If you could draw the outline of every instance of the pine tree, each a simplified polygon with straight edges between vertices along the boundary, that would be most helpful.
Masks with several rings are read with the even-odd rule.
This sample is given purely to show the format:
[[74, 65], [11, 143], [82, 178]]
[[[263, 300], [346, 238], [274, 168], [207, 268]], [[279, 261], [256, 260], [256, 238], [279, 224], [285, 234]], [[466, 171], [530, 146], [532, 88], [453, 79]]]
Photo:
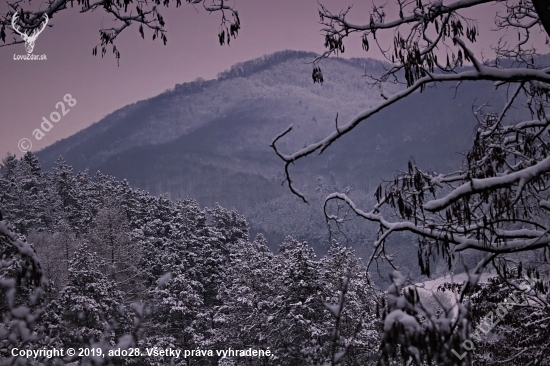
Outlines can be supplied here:
[[[264, 236], [259, 234], [253, 242], [241, 241], [231, 247], [230, 262], [227, 271], [226, 281], [222, 284], [219, 297], [222, 303], [217, 309], [215, 320], [217, 339], [218, 344], [237, 349], [241, 349], [251, 347], [255, 349], [265, 349], [275, 346], [278, 335], [273, 332], [282, 315], [282, 299], [278, 297], [277, 274], [274, 261], [274, 256], [269, 250]], [[267, 364], [268, 359], [262, 359], [259, 364]]]
[[291, 365], [299, 363], [315, 364], [323, 361], [322, 356], [318, 351], [327, 337], [326, 328], [321, 325], [327, 317], [327, 311], [322, 304], [323, 287], [320, 274], [320, 267], [313, 250], [306, 242], [300, 242], [291, 237], [287, 237], [285, 241], [280, 245], [279, 254], [276, 259], [276, 270], [279, 274], [280, 294], [283, 300], [282, 309], [285, 316], [280, 318], [276, 327], [281, 337], [277, 342], [277, 354], [282, 365]]
[[122, 310], [122, 298], [120, 293], [116, 288], [116, 284], [110, 280], [101, 272], [100, 268], [105, 265], [102, 258], [90, 250], [87, 245], [83, 245], [75, 254], [73, 259], [69, 263], [69, 271], [67, 284], [60, 294], [58, 299], [52, 302], [48, 310], [51, 315], [49, 327], [51, 331], [50, 336], [56, 337], [60, 339], [64, 347], [73, 347], [77, 348], [90, 343], [100, 341], [107, 337], [111, 344], [115, 342], [117, 337], [123, 335], [129, 328], [129, 320]]
[[68, 165], [64, 159], [61, 156], [55, 163], [55, 165], [52, 171], [54, 176], [55, 181], [55, 185], [58, 194], [61, 200], [63, 207], [67, 208], [68, 207], [75, 204], [76, 199], [74, 189], [74, 180], [73, 171], [72, 167]]
[[31, 174], [36, 176], [40, 174], [39, 173], [41, 169], [38, 159], [31, 151], [27, 151], [29, 152], [26, 152], [22, 159], [22, 163], [23, 162], [29, 167], [30, 171]]
[[26, 181], [26, 166], [22, 167], [15, 155], [8, 154], [3, 160], [1, 168], [2, 174], [2, 178], [0, 181], [0, 202], [6, 216], [10, 221], [14, 228], [18, 233], [25, 234], [27, 229], [27, 223], [29, 219], [29, 214], [26, 209], [29, 203], [24, 191], [30, 187]]
[[238, 214], [236, 210], [227, 210], [216, 204], [214, 208], [208, 209], [207, 212], [212, 216], [212, 226], [220, 232], [223, 236], [223, 245], [235, 244], [240, 240], [249, 240], [249, 232], [248, 225], [244, 216]]
[[[172, 266], [172, 271], [167, 273], [158, 279], [155, 287], [150, 290], [153, 307], [153, 313], [149, 322], [149, 326], [146, 330], [144, 344], [148, 347], [188, 349], [194, 349], [201, 345], [202, 341], [201, 333], [197, 329], [201, 319], [200, 315], [205, 306], [202, 295], [203, 287], [201, 283], [188, 274], [189, 263], [182, 262], [178, 265]], [[171, 360], [167, 357], [152, 360], [154, 364], [164, 365]]]

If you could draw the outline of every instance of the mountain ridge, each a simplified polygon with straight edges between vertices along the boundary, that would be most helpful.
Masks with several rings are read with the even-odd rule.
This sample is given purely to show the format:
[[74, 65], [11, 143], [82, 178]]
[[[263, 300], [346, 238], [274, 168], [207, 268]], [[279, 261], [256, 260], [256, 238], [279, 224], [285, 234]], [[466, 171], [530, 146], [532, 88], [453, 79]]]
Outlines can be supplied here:
[[[245, 94], [241, 99], [249, 100], [259, 97], [273, 99], [275, 94], [273, 90], [264, 90], [267, 83], [263, 80], [258, 81], [263, 85], [249, 85], [243, 81], [248, 77], [253, 76], [261, 79], [261, 72], [268, 68], [273, 68], [285, 63], [302, 60], [310, 61], [318, 55], [310, 52], [296, 51], [283, 51], [234, 65], [229, 69], [221, 73], [217, 79], [207, 80], [198, 80], [188, 83], [176, 84], [174, 88], [149, 99], [136, 102], [114, 111], [101, 120], [74, 135], [69, 139], [61, 140], [38, 152], [46, 161], [46, 167], [51, 168], [51, 162], [59, 156], [59, 152], [66, 154], [78, 145], [86, 144], [87, 141], [110, 130], [110, 134], [117, 134], [123, 141], [118, 143], [107, 136], [104, 141], [110, 142], [113, 146], [105, 151], [107, 156], [118, 153], [134, 146], [138, 146], [144, 143], [151, 143], [156, 144], [170, 141], [207, 122], [225, 114], [227, 110], [220, 108], [224, 101], [218, 95], [217, 110], [209, 116], [209, 111], [201, 110], [200, 105], [210, 102], [202, 100], [196, 103], [191, 100], [193, 96], [206, 94], [217, 95], [213, 89], [218, 88], [228, 83], [237, 83], [241, 85], [241, 93]], [[171, 106], [180, 105], [188, 106], [186, 110], [176, 108], [174, 112], [184, 117], [174, 121], [173, 113], [163, 113], [162, 109], [153, 113], [151, 106], [164, 104], [168, 99]], [[310, 66], [304, 61], [301, 68], [300, 76], [302, 83], [301, 87], [314, 88], [319, 86], [312, 83], [308, 73]], [[376, 61], [362, 60], [348, 61], [344, 59], [331, 59], [327, 62], [345, 63], [354, 68], [370, 64], [374, 66], [382, 64]], [[132, 135], [131, 131], [139, 128], [153, 130], [148, 132], [146, 137]], [[121, 127], [130, 117], [132, 121], [131, 126]], [[333, 86], [329, 82], [320, 87], [327, 89]], [[287, 86], [293, 84], [295, 80], [286, 80]], [[173, 130], [169, 133], [158, 132], [163, 129]], [[252, 90], [247, 96], [245, 90]], [[185, 115], [191, 115], [186, 120]], [[79, 169], [81, 164], [77, 163]], [[231, 89], [228, 94], [232, 93]]]
[[[392, 179], [395, 170], [406, 167], [407, 160], [413, 155], [421, 167], [440, 170], [457, 167], [462, 159], [457, 153], [469, 148], [473, 129], [477, 122], [471, 111], [472, 95], [481, 94], [497, 109], [505, 98], [493, 92], [491, 83], [465, 83], [457, 90], [443, 87], [426, 89], [423, 93], [416, 93], [372, 117], [319, 156], [312, 156], [290, 168], [296, 186], [307, 195], [311, 205], [305, 205], [284, 186], [283, 165], [269, 146], [275, 136], [292, 124], [295, 129], [277, 143], [283, 153], [290, 153], [317, 141], [333, 131], [337, 114], [339, 123], [344, 123], [360, 112], [382, 101], [379, 89], [370, 88], [362, 77], [366, 72], [382, 75], [385, 64], [377, 60], [330, 58], [320, 63], [326, 81], [321, 85], [312, 83], [311, 76], [312, 52], [285, 51], [235, 65], [214, 79], [177, 84], [171, 89], [152, 98], [123, 107], [88, 128], [37, 153], [43, 167], [50, 168], [61, 154], [76, 171], [88, 169], [127, 180], [132, 185], [157, 195], [167, 192], [174, 198], [194, 198], [203, 206], [219, 205], [236, 209], [247, 217], [253, 233], [263, 231], [271, 242], [278, 242], [288, 235], [307, 241], [317, 249], [329, 247], [330, 242], [321, 208], [325, 194], [350, 186], [350, 195], [361, 204], [371, 203], [373, 191], [382, 179]], [[356, 247], [370, 240], [376, 228], [365, 229], [365, 224], [359, 220], [348, 227], [349, 238]], [[383, 89], [388, 95], [397, 92], [401, 87], [388, 83]], [[357, 252], [365, 258], [371, 247], [363, 247]], [[398, 242], [405, 237], [396, 236]]]

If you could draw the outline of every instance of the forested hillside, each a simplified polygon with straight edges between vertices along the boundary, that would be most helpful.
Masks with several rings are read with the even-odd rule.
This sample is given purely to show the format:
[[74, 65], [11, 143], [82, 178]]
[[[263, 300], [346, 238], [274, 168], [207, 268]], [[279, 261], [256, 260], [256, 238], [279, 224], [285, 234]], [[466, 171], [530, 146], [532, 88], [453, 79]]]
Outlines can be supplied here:
[[[88, 347], [102, 349], [104, 354], [121, 347], [140, 348], [142, 357], [117, 357], [101, 360], [119, 364], [164, 365], [174, 361], [173, 357], [144, 357], [147, 348], [204, 351], [176, 361], [181, 365], [286, 365], [315, 364], [330, 358], [334, 351], [347, 346], [347, 364], [375, 362], [380, 326], [379, 301], [363, 264], [351, 250], [334, 243], [325, 257], [318, 259], [308, 244], [288, 237], [280, 245], [277, 253], [270, 252], [264, 236], [249, 237], [248, 224], [242, 215], [219, 206], [203, 209], [192, 199], [173, 201], [164, 196], [157, 197], [100, 173], [91, 176], [84, 172], [75, 175], [65, 161], [59, 158], [51, 172], [42, 172], [37, 158], [30, 152], [20, 159], [8, 154], [2, 161], [0, 180], [0, 207], [4, 221], [0, 221], [0, 243], [3, 255], [1, 281], [5, 294], [1, 307], [3, 322], [0, 326], [1, 358], [15, 363], [11, 349], [37, 350], [43, 347], [64, 349]], [[263, 350], [264, 357], [222, 357], [215, 350]], [[335, 318], [345, 277], [349, 279], [346, 288], [346, 306], [339, 316], [338, 336], [334, 336]], [[18, 238], [20, 243], [31, 243], [40, 264], [33, 267], [32, 250], [22, 251], [15, 243]], [[58, 357], [60, 362], [83, 357]], [[45, 357], [38, 358], [45, 362], [53, 362]], [[40, 267], [45, 277], [40, 281]]]
[[[193, 198], [202, 206], [212, 206], [217, 203], [230, 209], [234, 208], [247, 217], [253, 235], [260, 232], [265, 235], [272, 250], [288, 235], [309, 243], [321, 256], [329, 249], [330, 241], [322, 211], [322, 203], [328, 193], [346, 190], [359, 203], [370, 204], [374, 203], [374, 191], [382, 180], [392, 180], [397, 170], [405, 169], [411, 156], [420, 164], [436, 171], [446, 171], [460, 166], [462, 157], [459, 153], [467, 149], [477, 121], [472, 112], [472, 93], [483, 94], [494, 109], [503, 104], [505, 92], [494, 93], [490, 82], [464, 83], [458, 88], [429, 88], [375, 116], [372, 123], [358, 127], [356, 133], [344, 136], [341, 143], [335, 143], [320, 156], [313, 156], [291, 168], [298, 188], [309, 196], [311, 205], [304, 205], [283, 186], [283, 166], [269, 146], [275, 136], [292, 124], [295, 130], [280, 142], [282, 151], [290, 152], [309, 144], [334, 130], [337, 113], [339, 124], [347, 121], [362, 109], [382, 101], [381, 91], [366, 84], [365, 72], [380, 76], [384, 71], [384, 64], [376, 60], [332, 58], [322, 61], [324, 80], [323, 85], [311, 83], [311, 61], [317, 56], [313, 53], [284, 51], [236, 65], [213, 80], [202, 80], [181, 84], [153, 98], [123, 107], [88, 128], [37, 153], [46, 171], [50, 170], [61, 155], [78, 172], [88, 169], [92, 174], [98, 170], [157, 196], [168, 192], [173, 199]], [[356, 220], [345, 225], [346, 237], [337, 238], [343, 243], [346, 239], [364, 259], [370, 255], [370, 243], [377, 233], [378, 227]], [[396, 235], [396, 259], [418, 276], [417, 268], [409, 265], [409, 258], [417, 254], [407, 244], [415, 238]], [[399, 90], [400, 86], [386, 83], [384, 91], [388, 95]], [[387, 280], [386, 272], [376, 281]]]
[[[45, 31], [35, 50], [50, 49], [50, 62], [14, 63], [0, 72], [6, 92], [0, 114], [5, 127], [0, 138], [0, 199], [0, 366], [376, 366], [550, 366], [550, 52], [550, 8], [546, 0], [424, 0], [344, 4], [340, 1], [294, 2], [247, 2], [241, 14], [228, 0], [186, 0], [196, 11], [218, 14], [218, 45], [232, 44], [229, 53], [212, 52], [205, 47], [208, 21], [164, 12], [171, 1], [76, 1], [81, 13], [107, 14], [92, 54], [112, 52], [119, 72], [84, 61], [71, 47], [91, 19], [56, 16], [68, 7], [68, 0], [52, 0], [31, 6], [31, 0], [8, 0], [0, 19], [0, 39], [8, 46], [24, 42], [27, 55], [13, 55], [13, 60], [46, 60], [46, 55], [32, 55], [38, 35]], [[137, 24], [139, 36], [168, 43], [166, 21], [177, 26], [169, 31], [180, 39], [165, 52], [138, 47], [131, 36], [124, 39], [133, 53], [127, 66], [120, 67], [119, 33]], [[319, 53], [284, 50], [236, 64], [215, 77], [211, 74], [232, 62], [284, 48], [309, 49]], [[315, 23], [324, 47], [313, 46], [307, 6], [315, 6]], [[71, 42], [50, 43], [69, 25]], [[33, 154], [29, 130], [40, 147], [53, 144]], [[7, 151], [17, 141], [22, 158]], [[380, 59], [342, 58], [343, 53]], [[247, 44], [232, 45], [238, 34]], [[82, 32], [78, 47], [89, 42]]]
[[[383, 333], [393, 325], [393, 316], [388, 315], [389, 304], [417, 302], [395, 273], [387, 293], [377, 291], [363, 263], [350, 249], [333, 242], [326, 256], [318, 260], [311, 246], [288, 236], [273, 253], [262, 233], [251, 239], [246, 219], [234, 210], [227, 210], [218, 205], [203, 209], [192, 199], [174, 201], [164, 196], [156, 197], [99, 172], [92, 177], [86, 171], [75, 175], [63, 159], [58, 160], [51, 172], [42, 172], [37, 158], [29, 151], [23, 158], [7, 155], [0, 166], [0, 244], [3, 256], [0, 266], [0, 283], [4, 295], [0, 309], [3, 320], [0, 326], [0, 358], [7, 364], [25, 365], [30, 361], [50, 365], [77, 361], [82, 364], [151, 365], [376, 365], [382, 347], [391, 355], [388, 366], [402, 363], [400, 348], [390, 348], [395, 339]], [[488, 311], [496, 311], [502, 322], [495, 332], [483, 337], [476, 336], [476, 353], [467, 355], [481, 364], [499, 354], [503, 359], [521, 352], [526, 363], [532, 356], [543, 360], [548, 346], [548, 330], [544, 325], [547, 310], [528, 311], [538, 307], [522, 296], [499, 288], [503, 284], [497, 278], [467, 291], [471, 303], [470, 322], [487, 334], [484, 320]], [[438, 295], [420, 294], [426, 310], [422, 325], [429, 328], [434, 321], [427, 314], [457, 313], [452, 300], [462, 284], [447, 284], [436, 288]], [[531, 286], [548, 295], [548, 285], [538, 280], [539, 272], [527, 268]], [[40, 352], [46, 350], [71, 348], [94, 350], [71, 356]], [[505, 311], [496, 306], [510, 295], [518, 301]], [[506, 275], [522, 281], [521, 269]]]

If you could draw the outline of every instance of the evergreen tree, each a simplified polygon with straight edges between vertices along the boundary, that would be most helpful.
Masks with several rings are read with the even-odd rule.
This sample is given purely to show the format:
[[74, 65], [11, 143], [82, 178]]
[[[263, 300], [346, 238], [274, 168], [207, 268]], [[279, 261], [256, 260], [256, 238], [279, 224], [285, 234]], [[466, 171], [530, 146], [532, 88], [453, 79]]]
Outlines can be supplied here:
[[129, 329], [129, 320], [123, 311], [121, 294], [116, 288], [116, 284], [110, 280], [101, 272], [100, 268], [105, 265], [102, 258], [90, 250], [87, 245], [83, 245], [75, 254], [73, 259], [69, 263], [69, 271], [67, 284], [60, 294], [58, 299], [52, 302], [48, 309], [50, 316], [49, 323], [50, 336], [59, 338], [65, 348], [69, 347], [78, 348], [91, 343], [101, 341], [106, 337], [112, 344]]
[[280, 295], [283, 299], [282, 310], [283, 317], [279, 318], [275, 326], [281, 337], [276, 342], [276, 353], [280, 363], [284, 365], [303, 364], [316, 364], [323, 361], [322, 356], [317, 351], [324, 343], [327, 337], [326, 328], [322, 326], [323, 320], [327, 318], [327, 311], [322, 304], [323, 292], [323, 287], [320, 274], [320, 267], [313, 250], [306, 242], [300, 242], [288, 236], [280, 246], [275, 266], [280, 286]]
[[61, 200], [63, 207], [67, 208], [75, 203], [76, 197], [74, 190], [74, 180], [73, 171], [72, 167], [68, 165], [64, 159], [61, 157], [56, 161], [52, 172], [55, 180], [55, 186], [58, 194]]
[[1, 170], [3, 174], [0, 183], [2, 189], [0, 191], [0, 203], [2, 203], [3, 209], [17, 233], [26, 234], [29, 224], [33, 222], [32, 217], [34, 209], [30, 209], [30, 205], [36, 193], [35, 182], [30, 172], [30, 168], [26, 163], [22, 163], [23, 159], [17, 161], [15, 155], [7, 155], [3, 160]]
[[[227, 277], [221, 288], [219, 295], [222, 305], [218, 306], [215, 318], [216, 333], [218, 337], [216, 342], [219, 346], [231, 347], [235, 349], [242, 349], [250, 347], [265, 350], [269, 348], [275, 352], [274, 347], [280, 334], [273, 332], [283, 314], [283, 300], [278, 295], [278, 275], [275, 267], [274, 256], [269, 250], [265, 238], [260, 233], [253, 242], [241, 241], [231, 247], [230, 262], [227, 271]], [[259, 364], [264, 365], [269, 362], [269, 357], [260, 360]]]
[[[172, 271], [168, 272], [157, 281], [157, 286], [150, 290], [151, 295], [153, 314], [150, 320], [150, 325], [146, 331], [144, 344], [150, 347], [188, 349], [195, 349], [201, 346], [203, 339], [202, 335], [198, 330], [198, 325], [201, 321], [201, 313], [205, 306], [202, 295], [203, 287], [201, 283], [193, 278], [188, 272], [189, 264], [184, 262], [172, 267]], [[154, 359], [153, 364], [164, 364], [171, 361], [169, 357]]]
[[223, 236], [223, 244], [235, 244], [240, 240], [249, 240], [249, 232], [248, 225], [244, 216], [238, 214], [236, 210], [227, 210], [216, 204], [214, 208], [208, 209], [207, 212], [212, 216], [212, 226], [220, 232]]

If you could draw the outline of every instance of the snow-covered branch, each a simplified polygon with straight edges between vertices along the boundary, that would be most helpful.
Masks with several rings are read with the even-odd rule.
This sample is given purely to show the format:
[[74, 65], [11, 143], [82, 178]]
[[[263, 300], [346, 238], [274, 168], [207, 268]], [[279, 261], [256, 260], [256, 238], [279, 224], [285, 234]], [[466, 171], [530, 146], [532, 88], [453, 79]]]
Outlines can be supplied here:
[[423, 207], [428, 211], [435, 212], [446, 208], [463, 197], [508, 186], [519, 182], [522, 186], [528, 183], [533, 179], [541, 175], [550, 171], [550, 156], [534, 165], [513, 173], [501, 176], [482, 179], [474, 179], [460, 186], [447, 195], [439, 199], [427, 202]]
[[285, 170], [288, 165], [317, 151], [321, 153], [333, 143], [338, 140], [344, 135], [350, 132], [361, 123], [385, 109], [390, 107], [413, 93], [429, 84], [436, 83], [456, 81], [479, 80], [487, 80], [514, 83], [515, 82], [523, 83], [533, 80], [550, 83], [550, 67], [542, 70], [526, 69], [500, 69], [478, 65], [479, 70], [469, 70], [454, 74], [435, 74], [429, 73], [424, 77], [418, 80], [411, 86], [389, 97], [375, 107], [371, 108], [360, 113], [353, 118], [347, 124], [340, 126], [333, 132], [321, 140], [291, 154], [282, 153], [276, 146], [277, 141], [292, 131], [293, 127], [292, 125], [276, 137], [270, 146], [274, 149], [276, 153], [285, 163]]
[[[29, 274], [31, 278], [36, 284], [41, 285], [44, 279], [42, 275], [42, 271], [40, 262], [34, 250], [30, 244], [22, 241], [18, 238], [16, 234], [9, 229], [7, 224], [5, 220], [0, 220], [0, 235], [3, 235], [9, 242], [20, 254], [24, 258], [26, 258], [30, 261], [31, 271]], [[2, 217], [0, 213], [0, 218]]]
[[[152, 4], [143, 0], [138, 0], [135, 7], [127, 8], [131, 1], [117, 0], [98, 0], [94, 2], [87, 0], [77, 0], [77, 4], [80, 8], [81, 13], [91, 12], [100, 9], [113, 17], [114, 26], [100, 29], [100, 43], [93, 48], [93, 55], [97, 55], [99, 46], [103, 57], [107, 52], [107, 47], [110, 45], [118, 63], [120, 53], [114, 43], [119, 35], [133, 24], [139, 24], [138, 30], [142, 38], [146, 38], [144, 28], [148, 29], [153, 32], [152, 39], [160, 39], [165, 45], [167, 41], [164, 17], [160, 13], [160, 6], [169, 7], [170, 0], [162, 1], [156, 0]], [[19, 27], [28, 32], [39, 26], [43, 15], [53, 18], [55, 14], [67, 9], [69, 4], [73, 8], [73, 2], [68, 0], [48, 0], [46, 9], [39, 11], [26, 11], [22, 8], [25, 1], [9, 1], [10, 10], [0, 16], [0, 38], [3, 42], [2, 47], [17, 44], [24, 42], [19, 37], [15, 37], [11, 40], [7, 40], [6, 28], [11, 28], [12, 19], [16, 13], [20, 14], [17, 20]], [[188, 4], [202, 4], [205, 10], [210, 13], [221, 13], [221, 19], [218, 36], [221, 45], [230, 43], [231, 38], [236, 38], [240, 27], [240, 19], [236, 10], [225, 0], [185, 0]], [[181, 6], [182, 0], [175, 0], [176, 7]]]

